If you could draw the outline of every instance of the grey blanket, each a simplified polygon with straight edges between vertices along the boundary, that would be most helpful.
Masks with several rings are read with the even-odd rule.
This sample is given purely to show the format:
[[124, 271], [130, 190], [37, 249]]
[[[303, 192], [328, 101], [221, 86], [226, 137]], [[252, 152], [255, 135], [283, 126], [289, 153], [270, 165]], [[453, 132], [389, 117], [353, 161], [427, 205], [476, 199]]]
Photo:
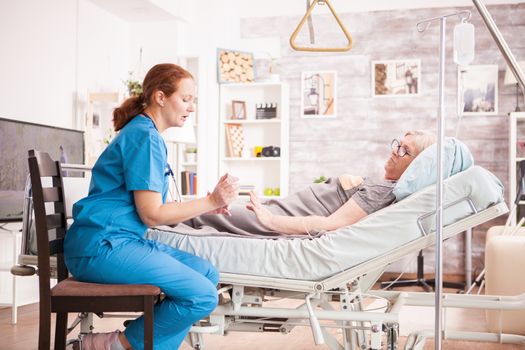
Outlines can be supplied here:
[[[392, 203], [394, 199], [392, 192], [393, 182], [377, 181], [366, 179], [361, 185], [344, 190], [338, 178], [331, 178], [320, 184], [313, 184], [304, 190], [283, 199], [272, 199], [263, 203], [273, 214], [288, 216], [306, 216], [311, 215], [328, 216], [336, 211], [351, 198], [355, 198], [357, 203], [367, 212], [377, 210]], [[279, 232], [269, 230], [258, 221], [254, 213], [245, 208], [245, 204], [236, 204], [231, 207], [232, 216], [228, 217], [221, 215], [203, 215], [187, 221], [174, 227], [162, 226], [157, 228], [166, 231], [171, 231], [179, 233], [208, 235], [213, 234], [259, 237], [309, 238], [305, 235], [285, 235]], [[315, 236], [323, 233], [315, 230], [309, 234]]]

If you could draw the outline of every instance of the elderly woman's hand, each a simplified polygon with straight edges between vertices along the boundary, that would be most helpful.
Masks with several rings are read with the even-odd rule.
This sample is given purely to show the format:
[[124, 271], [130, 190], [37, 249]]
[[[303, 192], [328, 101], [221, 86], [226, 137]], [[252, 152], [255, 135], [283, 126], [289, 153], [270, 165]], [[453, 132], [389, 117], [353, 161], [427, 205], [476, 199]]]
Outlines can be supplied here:
[[259, 220], [263, 225], [269, 229], [273, 230], [272, 223], [274, 215], [266, 208], [262, 206], [260, 201], [257, 195], [251, 190], [249, 194], [250, 196], [250, 202], [246, 206], [247, 209], [253, 211]]

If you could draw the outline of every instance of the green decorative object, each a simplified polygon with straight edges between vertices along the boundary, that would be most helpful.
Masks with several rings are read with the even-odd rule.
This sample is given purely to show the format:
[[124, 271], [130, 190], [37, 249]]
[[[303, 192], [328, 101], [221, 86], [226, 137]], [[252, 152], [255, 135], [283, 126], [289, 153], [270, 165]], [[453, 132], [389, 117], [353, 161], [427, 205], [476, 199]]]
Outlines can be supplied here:
[[274, 188], [273, 190], [273, 194], [276, 196], [280, 196], [280, 188]]
[[263, 193], [264, 193], [265, 196], [272, 196], [274, 194], [272, 188], [265, 188]]
[[318, 178], [314, 179], [313, 183], [314, 182], [315, 183], [322, 183], [326, 181], [328, 179], [323, 175], [322, 175]]

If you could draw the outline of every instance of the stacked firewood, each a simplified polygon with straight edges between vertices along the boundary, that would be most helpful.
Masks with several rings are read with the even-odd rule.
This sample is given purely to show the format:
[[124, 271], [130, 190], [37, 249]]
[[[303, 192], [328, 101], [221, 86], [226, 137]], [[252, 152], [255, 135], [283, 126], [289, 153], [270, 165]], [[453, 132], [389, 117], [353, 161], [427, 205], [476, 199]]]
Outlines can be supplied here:
[[221, 51], [219, 54], [219, 66], [220, 82], [254, 82], [253, 57], [251, 54], [238, 52], [226, 51]]

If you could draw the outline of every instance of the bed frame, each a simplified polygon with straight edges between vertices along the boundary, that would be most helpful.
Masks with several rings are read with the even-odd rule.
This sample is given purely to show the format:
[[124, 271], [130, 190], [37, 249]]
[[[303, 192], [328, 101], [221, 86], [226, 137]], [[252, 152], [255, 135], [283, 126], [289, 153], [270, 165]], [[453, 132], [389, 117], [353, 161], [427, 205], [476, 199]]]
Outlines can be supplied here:
[[[404, 305], [434, 307], [434, 293], [426, 293], [375, 291], [370, 289], [389, 265], [410, 253], [416, 252], [434, 244], [435, 235], [425, 233], [422, 237], [396, 249], [367, 261], [321, 281], [294, 280], [227, 273], [222, 273], [220, 283], [220, 303], [208, 319], [199, 326], [193, 327], [186, 340], [195, 349], [204, 349], [203, 333], [225, 334], [229, 332], [279, 332], [287, 335], [294, 327], [301, 326], [311, 327], [316, 345], [326, 343], [330, 349], [380, 349], [384, 343], [388, 349], [396, 349], [399, 325], [399, 311]], [[480, 308], [485, 309], [514, 309], [525, 308], [525, 294], [515, 297], [459, 295], [453, 294], [445, 294], [444, 307]], [[484, 210], [477, 212], [444, 228], [443, 233], [445, 239], [452, 237], [468, 229], [481, 224], [508, 212], [506, 203], [498, 203]], [[525, 337], [499, 334], [445, 331], [445, 338], [456, 339], [525, 343]], [[405, 349], [420, 349], [426, 337], [434, 335], [432, 331], [422, 331], [410, 336]], [[298, 308], [280, 308], [264, 307], [265, 303], [279, 299], [296, 299], [304, 301]], [[369, 297], [384, 300], [383, 311], [366, 311], [362, 302]], [[327, 330], [331, 328], [338, 328], [342, 330], [342, 339], [338, 339]]]

